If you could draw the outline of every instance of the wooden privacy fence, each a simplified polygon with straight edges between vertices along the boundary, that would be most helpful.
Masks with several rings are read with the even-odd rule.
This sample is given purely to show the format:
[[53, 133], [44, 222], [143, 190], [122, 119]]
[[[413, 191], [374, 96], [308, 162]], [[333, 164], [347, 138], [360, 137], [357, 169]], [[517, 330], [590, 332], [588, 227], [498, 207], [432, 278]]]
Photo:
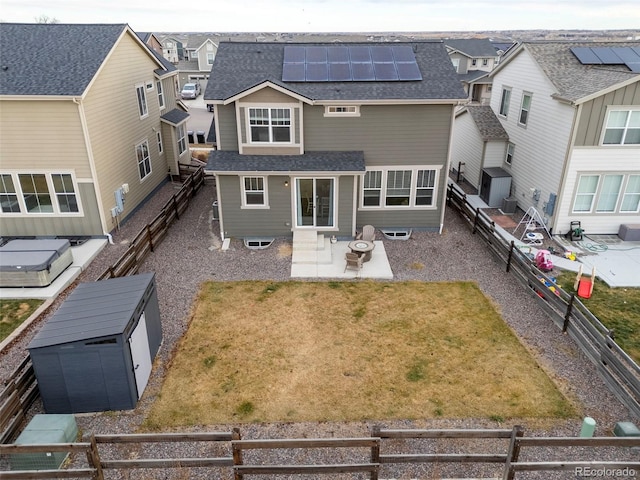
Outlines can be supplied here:
[[136, 274], [140, 265], [143, 261], [165, 237], [171, 225], [178, 220], [187, 208], [191, 200], [204, 183], [204, 167], [199, 167], [189, 175], [178, 192], [173, 195], [163, 207], [158, 215], [138, 233], [130, 244], [127, 250], [113, 265], [108, 268], [99, 276], [98, 280], [121, 277]]
[[[370, 437], [348, 438], [274, 439], [243, 440], [237, 427], [230, 432], [112, 435], [89, 435], [84, 441], [70, 444], [0, 445], [0, 479], [85, 478], [104, 480], [106, 471], [121, 472], [125, 478], [139, 478], [142, 470], [161, 469], [165, 478], [172, 478], [168, 472], [173, 470], [177, 478], [183, 478], [194, 468], [206, 468], [206, 476], [211, 476], [216, 468], [216, 478], [233, 478], [239, 480], [252, 475], [320, 475], [352, 474], [371, 479], [395, 477], [397, 466], [410, 464], [453, 465], [452, 474], [458, 477], [467, 475], [461, 464], [492, 464], [496, 466], [493, 476], [502, 471], [502, 480], [513, 480], [518, 472], [553, 471], [593, 472], [598, 469], [627, 471], [631, 477], [640, 472], [639, 456], [630, 449], [640, 447], [640, 437], [632, 438], [600, 437], [590, 438], [568, 437], [524, 437], [524, 428], [516, 426], [511, 429], [443, 430], [411, 430], [374, 428]], [[460, 447], [450, 446], [457, 453], [423, 453], [434, 445], [418, 444], [419, 452], [406, 454], [393, 453], [393, 442], [456, 441], [481, 441], [486, 439], [504, 441], [504, 451], [488, 453], [459, 453]], [[64, 452], [73, 456], [61, 469], [35, 470], [10, 470], [12, 461], [17, 455]], [[166, 443], [171, 457], [146, 456], [144, 446], [150, 444]], [[520, 457], [531, 458], [530, 451], [536, 448], [552, 449], [555, 453], [536, 456], [544, 461], [522, 461]], [[321, 457], [326, 460], [313, 463], [313, 453], [321, 450], [332, 452]], [[606, 456], [617, 460], [598, 461], [603, 447], [608, 449]], [[268, 461], [277, 450], [276, 458], [286, 460], [275, 463]], [[247, 461], [247, 455], [256, 451], [263, 453]], [[327, 458], [343, 460], [325, 464]], [[588, 460], [583, 460], [587, 449]]]
[[39, 395], [35, 374], [29, 357], [27, 356], [9, 378], [6, 382], [5, 388], [0, 393], [0, 444], [7, 442], [16, 435], [24, 422], [27, 410]]
[[614, 332], [605, 327], [574, 294], [569, 294], [554, 284], [554, 292], [546, 285], [553, 285], [552, 280], [536, 267], [534, 263], [513, 241], [508, 241], [500, 235], [491, 219], [478, 208], [474, 208], [468, 201], [463, 191], [453, 184], [448, 187], [447, 204], [454, 208], [470, 226], [473, 233], [483, 238], [491, 252], [506, 264], [506, 271], [512, 275], [537, 298], [539, 305], [548, 315], [563, 333], [567, 333], [595, 366], [610, 390], [635, 416], [640, 417], [640, 368], [634, 361], [614, 340]]

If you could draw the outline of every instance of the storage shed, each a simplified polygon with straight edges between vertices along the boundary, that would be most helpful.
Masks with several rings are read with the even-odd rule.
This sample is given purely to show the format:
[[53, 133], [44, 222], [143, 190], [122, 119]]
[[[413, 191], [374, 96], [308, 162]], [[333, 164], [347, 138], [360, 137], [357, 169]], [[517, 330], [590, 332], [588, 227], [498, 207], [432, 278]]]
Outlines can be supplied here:
[[490, 207], [495, 208], [500, 208], [503, 204], [503, 200], [510, 196], [511, 184], [512, 177], [508, 172], [498, 167], [491, 167], [482, 169], [481, 189], [479, 195], [482, 200]]
[[154, 274], [151, 273], [80, 284], [46, 323], [28, 346], [45, 411], [49, 413], [75, 413], [131, 409], [135, 407], [147, 384], [151, 372], [152, 364], [162, 341], [162, 330]]

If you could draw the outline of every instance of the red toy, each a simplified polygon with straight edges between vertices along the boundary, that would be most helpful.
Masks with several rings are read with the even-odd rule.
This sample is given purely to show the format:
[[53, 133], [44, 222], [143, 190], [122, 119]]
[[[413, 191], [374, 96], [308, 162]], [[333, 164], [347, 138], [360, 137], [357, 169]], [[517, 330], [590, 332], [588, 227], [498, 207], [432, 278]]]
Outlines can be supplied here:
[[583, 268], [581, 264], [576, 279], [574, 289], [576, 290], [579, 297], [587, 299], [591, 297], [593, 290], [595, 279], [596, 272], [595, 271], [595, 267], [592, 268], [591, 278], [582, 278]]
[[553, 263], [551, 259], [551, 253], [547, 250], [538, 250], [535, 256], [535, 261], [537, 268], [543, 271], [547, 272], [553, 270]]

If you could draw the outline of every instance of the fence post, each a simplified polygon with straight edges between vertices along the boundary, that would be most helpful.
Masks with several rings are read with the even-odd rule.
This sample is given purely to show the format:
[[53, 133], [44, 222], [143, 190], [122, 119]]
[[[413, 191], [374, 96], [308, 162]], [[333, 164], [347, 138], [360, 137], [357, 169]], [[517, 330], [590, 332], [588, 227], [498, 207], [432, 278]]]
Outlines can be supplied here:
[[472, 234], [475, 234], [477, 230], [477, 225], [479, 220], [479, 216], [480, 208], [478, 207], [477, 206], [476, 210]]
[[176, 216], [177, 219], [180, 219], [180, 216], [178, 206], [176, 200], [176, 195], [175, 193], [172, 197], [172, 201], [174, 209]]
[[447, 188], [447, 205], [451, 206], [452, 188], [452, 184], [449, 184]]
[[90, 437], [90, 447], [86, 453], [88, 462], [95, 470], [94, 477], [93, 475], [94, 480], [104, 480], [104, 475], [102, 470], [101, 463], [94, 434], [92, 433]]
[[150, 246], [150, 251], [153, 252], [154, 250], [154, 246], [152, 237], [151, 232], [150, 226], [148, 223], [146, 226], [147, 240]]
[[[232, 454], [234, 467], [243, 464], [242, 452], [241, 448], [233, 442], [241, 439], [240, 432], [239, 428], [234, 427], [232, 431]], [[234, 480], [243, 480], [243, 474], [239, 472], [234, 468]]]
[[575, 293], [572, 293], [568, 304], [567, 309], [564, 320], [562, 331], [564, 333], [566, 333], [568, 328], [569, 323], [575, 297]]
[[510, 243], [510, 247], [508, 255], [506, 271], [508, 274], [510, 271], [510, 269], [513, 252], [515, 245], [515, 243], [513, 239]]
[[[377, 437], [376, 444], [372, 447], [371, 456], [371, 462], [375, 464], [380, 464], [380, 449], [381, 445], [380, 432], [380, 426], [374, 425], [372, 432], [372, 437]], [[379, 476], [379, 470], [377, 469], [371, 472], [370, 479], [373, 480], [378, 480]]]
[[517, 462], [519, 457], [520, 447], [519, 443], [518, 438], [523, 437], [524, 433], [524, 429], [521, 425], [517, 425], [513, 427], [510, 439], [507, 455], [507, 459], [505, 464], [505, 468], [503, 474], [503, 480], [513, 480], [515, 475], [515, 471], [512, 471], [511, 464]]

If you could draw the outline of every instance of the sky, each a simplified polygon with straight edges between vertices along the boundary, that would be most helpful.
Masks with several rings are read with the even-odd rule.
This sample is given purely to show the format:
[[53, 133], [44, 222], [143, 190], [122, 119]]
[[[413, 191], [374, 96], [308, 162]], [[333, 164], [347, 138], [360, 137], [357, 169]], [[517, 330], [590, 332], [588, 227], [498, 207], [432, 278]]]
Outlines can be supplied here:
[[640, 32], [640, 2], [636, 0], [381, 0], [204, 0], [197, 1], [156, 0], [0, 0], [0, 21], [33, 23], [42, 16], [56, 19], [61, 23], [128, 23], [135, 31], [144, 32], [402, 32], [558, 29], [634, 29]]

